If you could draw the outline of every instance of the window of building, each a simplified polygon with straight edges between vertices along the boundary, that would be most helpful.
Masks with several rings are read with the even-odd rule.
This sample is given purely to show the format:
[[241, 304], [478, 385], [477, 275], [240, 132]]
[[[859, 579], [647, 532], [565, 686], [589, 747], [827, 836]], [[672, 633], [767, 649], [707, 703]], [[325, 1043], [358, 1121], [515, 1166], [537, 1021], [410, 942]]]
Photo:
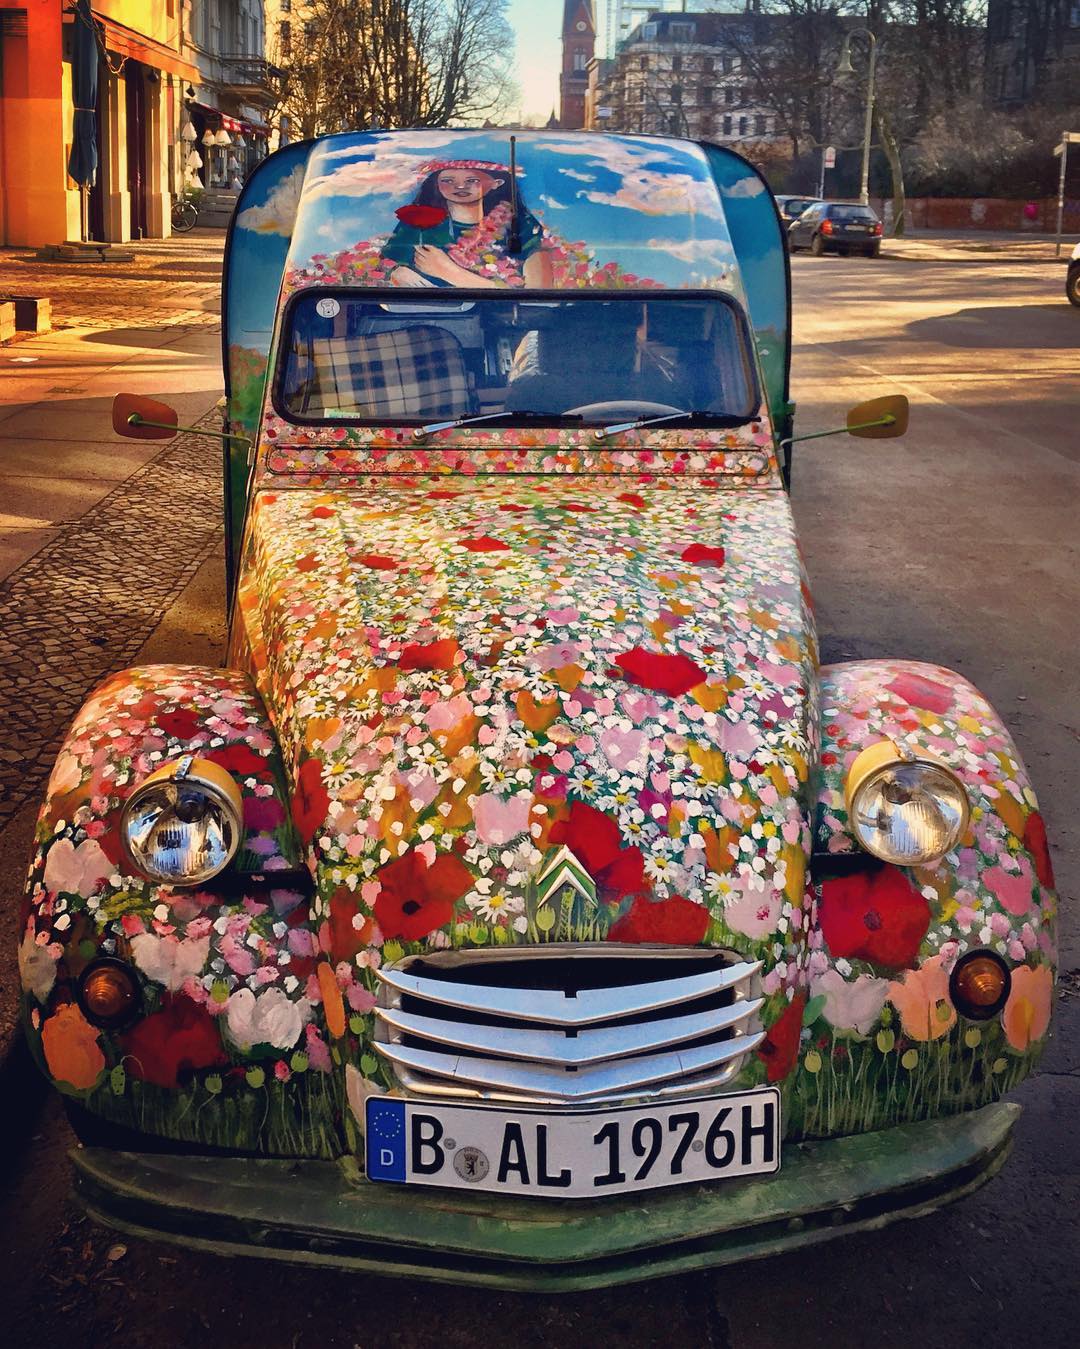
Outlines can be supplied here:
[[700, 135], [707, 137], [714, 133], [714, 118], [710, 115], [703, 115], [700, 120]]
[[746, 136], [748, 129], [748, 118], [745, 116], [740, 116], [738, 126], [739, 127], [738, 134], [741, 136]]
[[682, 69], [682, 57], [678, 54], [674, 54], [671, 59], [671, 68], [673, 72], [680, 72]]
[[278, 33], [279, 39], [280, 53], [282, 57], [289, 57], [291, 54], [291, 23], [288, 21], [283, 21], [279, 23], [279, 29]]
[[647, 23], [643, 24], [641, 30], [643, 40], [649, 41], [655, 39], [657, 35], [657, 23]]
[[673, 85], [671, 88], [670, 95], [672, 103], [678, 105], [682, 103], [682, 88], [678, 85]]
[[1080, 28], [1080, 3], [1074, 3], [1071, 8], [1069, 19], [1069, 26], [1073, 28]]
[[732, 133], [732, 119], [731, 115], [725, 114], [722, 119], [722, 134], [729, 137]]
[[669, 32], [672, 41], [679, 42], [689, 42], [693, 41], [696, 26], [692, 23], [674, 21], [670, 23]]
[[730, 74], [733, 69], [733, 59], [730, 55], [726, 54], [722, 58], [722, 70], [724, 74]]
[[639, 60], [639, 66], [642, 71], [647, 71], [649, 67], [649, 60], [648, 56], [642, 56]]
[[724, 92], [724, 101], [726, 105], [731, 106], [735, 104], [736, 100], [737, 90], [735, 86], [730, 85], [725, 87]]
[[573, 69], [576, 71], [585, 71], [587, 62], [587, 53], [576, 50], [573, 54]]
[[766, 117], [760, 114], [755, 116], [754, 125], [755, 134], [763, 136], [766, 132]]
[[285, 13], [291, 12], [291, 0], [279, 0], [279, 4], [280, 12]]
[[712, 99], [713, 91], [711, 86], [702, 84], [699, 88], [699, 99], [702, 104], [709, 105], [712, 103]]
[[704, 57], [702, 60], [702, 72], [705, 74], [712, 74], [714, 71], [715, 63], [713, 57]]

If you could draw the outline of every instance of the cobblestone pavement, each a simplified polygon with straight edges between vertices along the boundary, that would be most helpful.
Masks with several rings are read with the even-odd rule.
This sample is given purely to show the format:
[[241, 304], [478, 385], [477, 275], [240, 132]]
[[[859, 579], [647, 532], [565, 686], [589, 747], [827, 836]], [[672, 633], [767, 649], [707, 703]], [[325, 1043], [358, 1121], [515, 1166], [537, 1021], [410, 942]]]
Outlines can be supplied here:
[[[0, 707], [0, 825], [43, 786], [63, 733], [91, 687], [109, 672], [129, 664], [147, 636], [221, 538], [221, 449], [217, 439], [194, 437], [178, 440], [108, 494], [97, 507], [39, 552], [0, 586], [0, 665], [6, 693]], [[203, 419], [204, 426], [214, 423], [216, 412]]]
[[165, 240], [148, 240], [121, 246], [135, 253], [133, 261], [99, 263], [41, 261], [30, 249], [0, 249], [0, 297], [9, 293], [51, 298], [53, 327], [123, 326], [135, 320], [142, 325], [157, 323], [192, 325], [216, 325], [220, 311], [220, 279], [225, 235], [223, 230], [195, 230], [187, 235]]

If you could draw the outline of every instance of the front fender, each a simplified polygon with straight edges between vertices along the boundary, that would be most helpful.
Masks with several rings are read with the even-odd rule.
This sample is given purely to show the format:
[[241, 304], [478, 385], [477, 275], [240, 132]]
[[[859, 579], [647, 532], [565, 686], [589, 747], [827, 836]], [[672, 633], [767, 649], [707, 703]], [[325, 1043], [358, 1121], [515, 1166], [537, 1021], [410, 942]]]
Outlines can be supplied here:
[[[324, 989], [336, 982], [309, 916], [311, 877], [292, 826], [287, 781], [274, 733], [258, 693], [243, 673], [163, 664], [124, 671], [101, 684], [79, 713], [58, 756], [42, 806], [25, 894], [20, 961], [27, 1037], [34, 1054], [55, 1085], [91, 1116], [178, 1141], [287, 1155], [332, 1155], [340, 1151], [341, 1087], [325, 1034]], [[120, 846], [120, 822], [124, 801], [146, 773], [187, 753], [213, 759], [235, 776], [243, 797], [245, 835], [234, 863], [198, 890], [158, 886], [131, 872]], [[123, 960], [137, 973], [142, 1003], [129, 1023], [109, 1032], [92, 1023], [79, 1001], [79, 980], [88, 965], [104, 956]]]
[[[1028, 1074], [1042, 1049], [1049, 1026], [1053, 991], [1057, 902], [1042, 816], [1020, 756], [996, 712], [968, 681], [947, 669], [913, 662], [866, 661], [823, 668], [820, 687], [821, 735], [813, 862], [816, 901], [809, 939], [809, 999], [793, 1096], [797, 1132], [812, 1136], [855, 1132], [975, 1108], [999, 1097]], [[971, 796], [972, 824], [958, 847], [934, 867], [903, 869], [882, 864], [862, 852], [849, 831], [843, 796], [847, 769], [861, 749], [885, 737], [932, 751], [958, 773]], [[1011, 989], [1003, 1010], [988, 1021], [969, 1021], [959, 1014], [950, 995], [949, 975], [962, 953], [990, 948], [1010, 966]]]

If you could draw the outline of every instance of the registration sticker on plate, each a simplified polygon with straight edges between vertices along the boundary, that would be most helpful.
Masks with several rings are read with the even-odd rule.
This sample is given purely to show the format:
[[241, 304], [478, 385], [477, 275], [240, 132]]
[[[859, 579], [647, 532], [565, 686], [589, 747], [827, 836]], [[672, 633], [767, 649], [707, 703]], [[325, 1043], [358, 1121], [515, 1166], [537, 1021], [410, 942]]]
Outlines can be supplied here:
[[560, 1112], [369, 1097], [366, 1108], [367, 1175], [370, 1180], [553, 1197], [589, 1197], [777, 1171], [780, 1165], [780, 1099], [777, 1087], [669, 1104], [577, 1112]]

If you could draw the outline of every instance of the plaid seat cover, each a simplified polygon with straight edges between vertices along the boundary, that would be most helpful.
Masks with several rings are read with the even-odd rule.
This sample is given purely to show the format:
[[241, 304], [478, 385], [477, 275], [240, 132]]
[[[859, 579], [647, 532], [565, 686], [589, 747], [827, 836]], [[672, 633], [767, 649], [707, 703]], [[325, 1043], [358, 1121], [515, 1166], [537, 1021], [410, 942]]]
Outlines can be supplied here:
[[462, 350], [456, 338], [435, 326], [418, 326], [359, 337], [340, 337], [317, 343], [311, 354], [318, 400], [324, 408], [358, 412], [368, 417], [456, 417], [470, 412], [470, 388]]

